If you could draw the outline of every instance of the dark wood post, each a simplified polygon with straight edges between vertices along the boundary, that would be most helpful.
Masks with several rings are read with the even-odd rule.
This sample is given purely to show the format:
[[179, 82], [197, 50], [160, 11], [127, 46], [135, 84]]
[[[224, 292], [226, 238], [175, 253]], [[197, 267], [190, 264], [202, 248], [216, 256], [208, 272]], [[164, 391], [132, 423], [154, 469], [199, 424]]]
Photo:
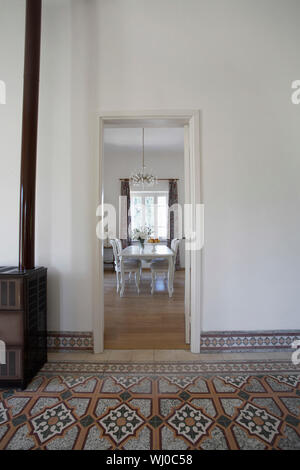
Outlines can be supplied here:
[[39, 86], [40, 58], [41, 16], [42, 0], [26, 0], [26, 21], [25, 44], [24, 78], [23, 95], [23, 113], [22, 136], [21, 170], [20, 193], [20, 216], [19, 239], [19, 270], [33, 269], [35, 266], [35, 205], [36, 183], [36, 161], [38, 116]]

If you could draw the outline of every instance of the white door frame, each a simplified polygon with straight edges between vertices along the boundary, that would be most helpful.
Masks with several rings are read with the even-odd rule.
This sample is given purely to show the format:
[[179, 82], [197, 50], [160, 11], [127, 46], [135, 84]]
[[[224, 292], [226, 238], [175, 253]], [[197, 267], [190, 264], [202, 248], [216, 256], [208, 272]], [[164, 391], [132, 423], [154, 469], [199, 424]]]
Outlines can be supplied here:
[[[191, 259], [189, 250], [185, 250], [185, 287], [184, 291], [185, 319], [185, 340], [186, 344], [191, 344], [191, 288], [190, 290], [191, 282]], [[190, 170], [191, 172], [190, 163], [190, 132], [189, 125], [185, 123], [184, 128], [184, 186], [185, 196], [184, 201], [186, 205], [190, 203], [191, 190], [190, 181]], [[184, 232], [185, 237], [186, 239], [186, 235]]]
[[[99, 138], [99, 157], [97, 160], [97, 170], [98, 180], [95, 203], [97, 208], [103, 201], [103, 165], [104, 159], [103, 132], [105, 122], [112, 121], [128, 120], [132, 119], [137, 120], [177, 120], [186, 121], [189, 127], [189, 143], [190, 151], [189, 155], [190, 165], [190, 202], [192, 206], [191, 216], [192, 220], [192, 227], [196, 227], [199, 222], [196, 218], [198, 213], [196, 210], [196, 205], [201, 204], [200, 187], [200, 112], [196, 110], [173, 110], [161, 111], [134, 111], [126, 112], [122, 111], [108, 112], [102, 112], [97, 115]], [[104, 280], [103, 257], [103, 242], [95, 236], [95, 242], [94, 251], [95, 255], [94, 270], [94, 289], [93, 327], [94, 353], [101, 353], [104, 349]], [[191, 303], [191, 321], [190, 329], [191, 333], [190, 340], [191, 352], [196, 353], [200, 353], [201, 317], [201, 293], [202, 281], [201, 283], [202, 272], [201, 249], [194, 251], [190, 251], [191, 277], [190, 289]]]

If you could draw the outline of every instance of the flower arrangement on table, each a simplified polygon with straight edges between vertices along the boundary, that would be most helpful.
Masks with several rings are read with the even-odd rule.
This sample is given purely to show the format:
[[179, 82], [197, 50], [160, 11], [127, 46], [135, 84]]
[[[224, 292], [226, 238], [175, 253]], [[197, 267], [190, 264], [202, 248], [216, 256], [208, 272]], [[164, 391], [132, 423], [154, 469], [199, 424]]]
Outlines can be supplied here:
[[150, 226], [146, 225], [139, 228], [135, 228], [132, 232], [132, 239], [135, 240], [139, 241], [141, 248], [145, 247], [144, 246], [145, 240], [148, 240], [152, 233], [152, 229]]

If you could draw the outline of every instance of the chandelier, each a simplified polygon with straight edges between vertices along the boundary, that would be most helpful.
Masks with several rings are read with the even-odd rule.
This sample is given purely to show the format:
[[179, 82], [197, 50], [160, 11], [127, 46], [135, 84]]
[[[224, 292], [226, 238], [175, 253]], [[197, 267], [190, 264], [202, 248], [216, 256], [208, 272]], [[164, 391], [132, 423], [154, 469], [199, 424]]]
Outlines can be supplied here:
[[139, 169], [135, 170], [132, 174], [130, 178], [130, 183], [134, 186], [140, 186], [144, 187], [145, 185], [149, 186], [147, 187], [152, 186], [157, 183], [157, 177], [153, 175], [152, 171], [148, 172], [145, 165], [144, 148], [144, 127], [142, 130], [142, 167]]

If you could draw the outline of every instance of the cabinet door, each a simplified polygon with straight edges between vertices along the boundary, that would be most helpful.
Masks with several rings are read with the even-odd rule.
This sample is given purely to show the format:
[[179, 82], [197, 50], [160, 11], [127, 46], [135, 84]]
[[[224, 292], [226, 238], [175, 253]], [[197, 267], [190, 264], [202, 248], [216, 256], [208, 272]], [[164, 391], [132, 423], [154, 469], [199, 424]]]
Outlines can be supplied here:
[[22, 348], [8, 348], [6, 351], [6, 364], [0, 364], [0, 384], [2, 380], [18, 380], [22, 379]]
[[20, 279], [0, 279], [0, 310], [23, 310], [23, 281]]
[[23, 313], [22, 311], [0, 311], [0, 339], [4, 341], [7, 346], [22, 346], [24, 343]]

